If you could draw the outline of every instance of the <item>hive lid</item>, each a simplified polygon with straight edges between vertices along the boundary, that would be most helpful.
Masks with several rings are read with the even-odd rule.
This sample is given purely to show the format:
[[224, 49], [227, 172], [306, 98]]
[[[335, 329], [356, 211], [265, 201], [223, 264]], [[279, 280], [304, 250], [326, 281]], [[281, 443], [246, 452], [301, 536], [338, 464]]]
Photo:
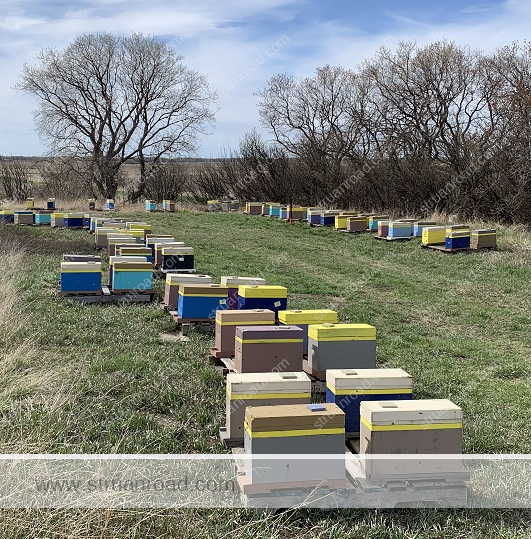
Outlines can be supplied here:
[[360, 216], [349, 217], [347, 220], [347, 222], [366, 222], [366, 216], [362, 215], [358, 215]]
[[275, 341], [277, 340], [285, 342], [303, 342], [303, 337], [304, 333], [302, 329], [296, 326], [290, 326], [252, 325], [247, 326], [236, 326], [236, 337], [247, 343], [252, 343], [252, 341]]
[[152, 253], [151, 249], [143, 246], [140, 246], [137, 244], [133, 245], [127, 245], [119, 246], [118, 248], [119, 252], [138, 253], [143, 253], [151, 255]]
[[247, 407], [245, 413], [245, 421], [252, 433], [279, 431], [291, 431], [295, 430], [306, 431], [322, 430], [324, 435], [330, 429], [344, 429], [345, 423], [345, 416], [343, 411], [336, 405], [332, 403], [325, 403], [317, 407], [305, 404]]
[[354, 391], [358, 394], [380, 390], [406, 389], [411, 390], [412, 386], [412, 378], [408, 373], [401, 369], [330, 369], [326, 371], [326, 386], [337, 395], [344, 391], [348, 393]]
[[190, 284], [186, 283], [184, 284], [180, 284], [179, 289], [179, 294], [187, 296], [203, 296], [228, 297], [228, 288], [221, 285], [204, 283], [198, 284]]
[[237, 395], [242, 395], [251, 400], [254, 395], [264, 398], [265, 395], [278, 393], [293, 394], [306, 393], [309, 397], [311, 393], [311, 381], [307, 374], [303, 372], [271, 373], [237, 373], [227, 375], [227, 393], [229, 397]]
[[287, 298], [287, 288], [280, 286], [260, 285], [256, 286], [246, 285], [240, 285], [238, 289], [238, 295], [243, 297], [264, 298]]
[[[122, 271], [133, 271], [135, 270], [140, 271], [153, 272], [153, 267], [150, 262], [140, 262], [125, 260], [120, 260], [113, 263], [113, 271], [117, 272]], [[129, 257], [123, 257], [126, 258], [131, 258]]]
[[384, 402], [380, 401], [362, 401], [360, 407], [360, 412], [361, 418], [371, 425], [375, 426], [392, 425], [406, 425], [410, 424], [419, 425], [441, 424], [448, 423], [458, 423], [462, 421], [462, 409], [449, 400], [445, 399], [429, 399], [427, 400], [406, 400], [388, 401]]
[[154, 234], [147, 234], [146, 236], [146, 240], [154, 239], [155, 238], [159, 238], [162, 240], [166, 239], [167, 238], [172, 238], [173, 241], [173, 237], [172, 235]]
[[165, 247], [163, 243], [161, 251], [163, 256], [182, 255], [194, 255], [194, 248], [184, 246], [180, 247], [175, 246]]
[[79, 219], [84, 218], [84, 213], [65, 213], [65, 217], [72, 218], [77, 218]]
[[318, 341], [355, 340], [376, 340], [376, 328], [366, 324], [336, 324], [324, 323], [326, 324], [310, 325], [308, 329], [308, 337]]
[[418, 225], [423, 226], [432, 225], [436, 225], [436, 222], [434, 221], [422, 220], [420, 221], [416, 221], [415, 224]]
[[147, 262], [147, 260], [146, 256], [129, 256], [117, 255], [115, 256], [110, 256], [109, 259], [109, 264], [111, 265], [115, 263], [116, 262]]
[[226, 285], [265, 285], [266, 283], [265, 279], [257, 277], [251, 277], [229, 276], [221, 276], [221, 284]]
[[259, 325], [275, 324], [275, 312], [267, 309], [243, 309], [241, 310], [220, 310], [216, 311], [216, 321], [218, 324], [230, 326], [236, 326], [240, 324]]
[[472, 235], [496, 235], [496, 229], [476, 229], [471, 231]]
[[164, 248], [168, 248], [173, 247], [175, 248], [180, 247], [185, 247], [185, 243], [183, 242], [178, 242], [171, 240], [173, 241], [160, 241], [154, 242], [155, 245], [155, 250], [160, 251]]
[[199, 275], [195, 274], [193, 275], [187, 274], [169, 273], [166, 277], [166, 283], [172, 285], [186, 284], [203, 283], [212, 283], [212, 277], [207, 275]]
[[334, 323], [338, 323], [338, 316], [336, 311], [325, 309], [319, 310], [286, 310], [277, 312], [279, 321], [285, 324], [318, 324], [326, 322]]
[[61, 262], [61, 272], [101, 272], [101, 262]]

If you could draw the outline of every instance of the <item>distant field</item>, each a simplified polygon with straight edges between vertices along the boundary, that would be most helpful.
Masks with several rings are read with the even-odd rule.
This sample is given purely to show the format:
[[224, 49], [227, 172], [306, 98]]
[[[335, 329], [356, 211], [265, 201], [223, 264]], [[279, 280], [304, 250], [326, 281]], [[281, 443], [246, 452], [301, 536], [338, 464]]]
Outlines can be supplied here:
[[[450, 398], [464, 409], [464, 451], [468, 453], [531, 453], [531, 312], [531, 235], [517, 229], [499, 228], [499, 251], [446, 255], [420, 249], [417, 241], [388, 243], [375, 241], [370, 234], [352, 236], [329, 230], [235, 214], [208, 214], [188, 211], [174, 214], [129, 214], [152, 223], [155, 231], [170, 234], [196, 248], [196, 268], [218, 280], [221, 275], [262, 275], [269, 283], [288, 286], [290, 308], [335, 308], [343, 321], [370, 323], [378, 329], [378, 365], [404, 368], [413, 376], [415, 398]], [[4, 453], [142, 453], [227, 452], [218, 442], [218, 428], [224, 421], [224, 380], [205, 360], [214, 338], [194, 333], [189, 343], [163, 342], [159, 334], [174, 330], [172, 318], [154, 306], [82, 306], [59, 298], [55, 291], [63, 252], [93, 253], [93, 238], [86, 232], [0, 225], [0, 293], [6, 305], [0, 315], [0, 450]], [[0, 536], [16, 538], [162, 537], [327, 538], [530, 538], [531, 515], [530, 511], [336, 511], [300, 510], [265, 516], [244, 510], [78, 511], [20, 511], [2, 511]], [[157, 282], [158, 293], [162, 294], [163, 282]]]

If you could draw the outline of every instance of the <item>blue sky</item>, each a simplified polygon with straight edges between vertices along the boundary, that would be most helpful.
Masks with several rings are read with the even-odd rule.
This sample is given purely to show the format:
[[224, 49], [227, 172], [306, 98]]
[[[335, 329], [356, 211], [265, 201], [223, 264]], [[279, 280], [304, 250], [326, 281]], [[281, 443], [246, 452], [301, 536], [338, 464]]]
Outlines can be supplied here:
[[[197, 156], [217, 156], [223, 148], [235, 148], [245, 132], [260, 124], [254, 94], [275, 72], [290, 73], [299, 77], [311, 75], [315, 68], [327, 64], [354, 68], [384, 43], [392, 48], [401, 40], [411, 40], [422, 44], [444, 38], [485, 50], [491, 50], [515, 40], [528, 38], [531, 19], [531, 3], [527, 0], [504, 0], [490, 2], [449, 0], [434, 2], [415, 0], [353, 0], [349, 1], [329, 0], [200, 0], [194, 2], [179, 0], [89, 0], [48, 0], [45, 4], [36, 0], [1, 0], [0, 12], [0, 154], [43, 155], [46, 149], [34, 130], [32, 112], [37, 104], [33, 98], [15, 93], [12, 89], [24, 63], [33, 63], [39, 49], [63, 47], [83, 32], [106, 31], [125, 34], [135, 31], [156, 35], [171, 42], [185, 58], [185, 64], [206, 74], [213, 89], [219, 92], [217, 120], [211, 135], [202, 139]], [[258, 68], [247, 76], [244, 71], [260, 56], [265, 60]], [[237, 84], [231, 83], [240, 72], [245, 76]]]

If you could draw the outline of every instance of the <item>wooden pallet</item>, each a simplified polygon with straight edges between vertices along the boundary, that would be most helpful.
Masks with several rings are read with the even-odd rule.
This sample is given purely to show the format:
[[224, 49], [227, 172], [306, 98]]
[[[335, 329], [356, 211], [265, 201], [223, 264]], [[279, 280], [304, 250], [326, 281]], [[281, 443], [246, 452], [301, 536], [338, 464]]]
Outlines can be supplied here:
[[244, 438], [229, 438], [226, 427], [221, 427], [219, 431], [220, 440], [222, 444], [231, 449], [236, 448], [242, 448], [244, 445]]
[[368, 230], [356, 231], [350, 231], [346, 229], [341, 229], [341, 232], [349, 234], [359, 234], [371, 232], [371, 230], [367, 229]]
[[421, 247], [426, 248], [442, 252], [449, 253], [466, 252], [470, 252], [474, 250], [470, 248], [460, 248], [450, 249], [446, 248], [444, 244], [437, 244], [433, 245], [421, 244]]
[[225, 377], [230, 373], [238, 373], [235, 369], [234, 362], [232, 358], [217, 358], [213, 356], [209, 356], [209, 361], [220, 374]]
[[413, 236], [407, 237], [389, 237], [374, 235], [374, 239], [382, 240], [390, 242], [393, 241], [405, 241], [414, 239], [414, 237]]
[[189, 318], [191, 319], [184, 318], [180, 318], [177, 311], [171, 310], [169, 312], [177, 324], [179, 328], [183, 335], [187, 335], [192, 329], [202, 332], [207, 333], [213, 333], [215, 330], [215, 320], [208, 318]]
[[68, 299], [84, 303], [150, 303], [154, 298], [154, 291], [149, 291], [141, 292], [137, 291], [125, 292], [112, 292], [107, 286], [103, 286], [101, 292], [97, 293], [91, 292], [87, 293], [67, 294], [59, 292], [59, 295]]
[[63, 292], [59, 290], [58, 293], [59, 296], [67, 298], [81, 296], [100, 296], [104, 293], [103, 292], [102, 290], [98, 291], [85, 291], [67, 292]]

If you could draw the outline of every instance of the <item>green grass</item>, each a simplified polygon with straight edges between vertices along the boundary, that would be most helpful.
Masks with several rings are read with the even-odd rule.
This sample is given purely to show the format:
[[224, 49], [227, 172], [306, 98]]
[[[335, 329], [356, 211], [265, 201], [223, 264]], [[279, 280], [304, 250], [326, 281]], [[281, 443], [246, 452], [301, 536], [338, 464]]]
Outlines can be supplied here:
[[[140, 214], [159, 233], [171, 233], [196, 249], [196, 268], [218, 280], [221, 275], [263, 276], [268, 283], [288, 286], [291, 308], [335, 308], [343, 321], [373, 324], [378, 330], [378, 365], [400, 367], [412, 374], [416, 398], [450, 398], [464, 409], [464, 451], [478, 453], [506, 452], [531, 453], [531, 429], [528, 411], [531, 407], [531, 332], [531, 253], [517, 247], [524, 234], [508, 229], [500, 229], [500, 251], [447, 255], [418, 248], [418, 241], [389, 243], [372, 240], [371, 235], [349, 235], [301, 224], [291, 225], [258, 217], [185, 212], [176, 214]], [[0, 382], [0, 448], [5, 452], [96, 453], [137, 453], [226, 452], [217, 439], [218, 428], [224, 421], [224, 382], [205, 359], [213, 337], [194, 333], [188, 343], [165, 342], [159, 336], [174, 329], [173, 319], [153, 305], [81, 305], [61, 299], [55, 292], [62, 252], [93, 253], [93, 238], [86, 232], [30, 227], [0, 227], [0, 244], [23, 245], [27, 252], [15, 282], [20, 292], [18, 317], [24, 322], [9, 346], [30, 343], [34, 352], [16, 353]], [[250, 511], [27, 511], [4, 511], [1, 537], [226, 537], [235, 532], [242, 537], [366, 537], [370, 538], [529, 537], [530, 514], [525, 511], [461, 511], [331, 512], [300, 510], [264, 517]], [[156, 287], [162, 295], [163, 282]]]

